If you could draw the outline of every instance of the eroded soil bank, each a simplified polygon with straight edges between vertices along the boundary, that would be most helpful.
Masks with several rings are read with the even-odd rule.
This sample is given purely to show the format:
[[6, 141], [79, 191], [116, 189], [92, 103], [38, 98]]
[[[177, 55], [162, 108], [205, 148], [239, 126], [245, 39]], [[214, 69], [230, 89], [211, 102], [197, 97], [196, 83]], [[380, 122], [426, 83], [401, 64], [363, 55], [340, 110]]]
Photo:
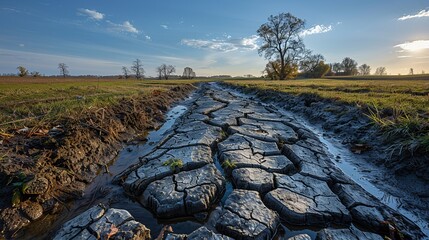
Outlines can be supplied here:
[[[424, 235], [417, 225], [373, 196], [338, 168], [328, 148], [313, 131], [291, 115], [246, 96], [241, 96], [230, 89], [213, 84], [205, 84], [198, 92], [194, 102], [150, 152], [136, 158], [137, 162], [115, 178], [129, 198], [140, 204], [134, 206], [149, 210], [154, 217], [153, 221], [185, 223], [185, 228], [165, 228], [164, 239], [200, 239], [204, 238], [227, 239], [293, 239], [363, 239], [424, 239]], [[144, 219], [139, 214], [146, 212], [131, 208], [121, 209], [119, 205], [96, 205], [64, 224], [53, 236], [57, 239], [92, 239], [96, 238], [127, 239], [150, 239], [148, 232], [155, 238], [160, 233], [137, 219]]]
[[57, 121], [48, 126], [10, 130], [10, 137], [2, 136], [0, 148], [0, 227], [1, 231], [0, 238], [15, 238], [20, 236], [15, 235], [19, 230], [47, 215], [60, 212], [70, 201], [80, 198], [84, 192], [86, 187], [97, 175], [101, 171], [108, 171], [108, 165], [125, 143], [131, 140], [143, 140], [147, 132], [160, 126], [164, 120], [164, 114], [172, 103], [182, 99], [196, 88], [191, 85], [184, 85], [171, 88], [167, 91], [161, 91], [157, 90], [146, 96], [137, 97], [132, 99], [123, 99], [116, 105], [100, 109], [89, 109], [78, 116], [71, 116]]

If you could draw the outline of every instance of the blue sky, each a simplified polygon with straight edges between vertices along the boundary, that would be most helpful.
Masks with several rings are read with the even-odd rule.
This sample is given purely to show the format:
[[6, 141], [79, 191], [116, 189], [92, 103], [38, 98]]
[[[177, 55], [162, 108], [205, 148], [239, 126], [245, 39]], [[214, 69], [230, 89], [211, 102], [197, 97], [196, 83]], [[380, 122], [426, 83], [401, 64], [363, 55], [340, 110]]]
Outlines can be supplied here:
[[146, 75], [154, 76], [156, 67], [163, 63], [175, 65], [179, 75], [186, 66], [192, 67], [198, 75], [211, 75], [226, 74], [237, 76], [248, 74], [260, 76], [266, 62], [257, 52], [259, 41], [255, 33], [260, 25], [266, 22], [268, 17], [283, 12], [289, 12], [298, 17], [306, 20], [306, 32], [304, 39], [306, 47], [325, 56], [327, 62], [339, 62], [345, 57], [351, 57], [361, 64], [365, 63], [370, 65], [374, 71], [378, 66], [385, 66], [390, 74], [407, 74], [412, 67], [415, 73], [429, 72], [429, 0], [394, 0], [330, 1], [242, 0], [238, 1], [226, 0], [209, 1], [205, 0], [124, 1], [102, 0], [93, 1], [87, 0], [61, 1], [33, 0], [22, 1], [0, 0], [0, 73], [15, 73], [17, 66], [22, 65], [33, 71], [38, 71], [44, 74], [58, 74], [57, 64], [64, 61], [69, 67], [70, 73], [74, 75], [86, 74], [103, 75], [121, 74], [121, 66], [130, 66], [133, 60], [140, 58], [143, 62]]

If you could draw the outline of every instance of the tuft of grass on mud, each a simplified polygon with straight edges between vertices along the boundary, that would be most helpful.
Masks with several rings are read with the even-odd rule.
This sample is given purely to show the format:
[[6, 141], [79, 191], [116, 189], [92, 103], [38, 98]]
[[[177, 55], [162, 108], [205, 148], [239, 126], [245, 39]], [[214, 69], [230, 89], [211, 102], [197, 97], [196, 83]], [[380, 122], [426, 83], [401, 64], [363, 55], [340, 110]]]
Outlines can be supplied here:
[[169, 166], [172, 171], [176, 171], [174, 170], [179, 169], [183, 167], [183, 161], [180, 159], [174, 158], [170, 158], [172, 159], [169, 159], [162, 164], [164, 166]]
[[429, 153], [429, 122], [427, 118], [424, 118], [418, 115], [410, 116], [407, 113], [397, 109], [393, 110], [393, 115], [389, 117], [382, 117], [382, 114], [378, 108], [373, 107], [373, 109], [369, 109], [369, 114], [366, 114], [373, 123], [380, 127], [381, 130], [386, 141], [393, 143], [389, 148], [391, 156], [396, 155], [402, 156], [405, 152], [413, 155], [416, 153], [420, 153], [424, 154]]
[[236, 164], [231, 161], [232, 160], [227, 159], [223, 161], [222, 166], [224, 168], [228, 170], [232, 170], [236, 168]]

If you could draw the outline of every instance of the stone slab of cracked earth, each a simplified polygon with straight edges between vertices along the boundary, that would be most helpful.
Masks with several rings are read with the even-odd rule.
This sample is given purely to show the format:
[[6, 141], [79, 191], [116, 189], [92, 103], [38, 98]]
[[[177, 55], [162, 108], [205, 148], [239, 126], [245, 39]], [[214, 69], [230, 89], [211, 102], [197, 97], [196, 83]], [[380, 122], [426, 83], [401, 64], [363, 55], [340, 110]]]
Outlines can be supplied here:
[[216, 225], [216, 229], [221, 233], [234, 238], [247, 239], [270, 239], [273, 235], [276, 228], [279, 223], [279, 218], [277, 214], [265, 206], [259, 196], [259, 193], [255, 191], [241, 190], [234, 190], [225, 202], [224, 206]]
[[225, 179], [216, 167], [212, 164], [209, 164], [204, 167], [189, 171], [184, 171], [174, 175], [150, 183], [139, 199], [142, 204], [152, 210], [159, 218], [168, 218], [188, 216], [200, 212], [208, 210], [214, 202], [218, 200], [225, 187]]
[[265, 156], [276, 155], [282, 155], [276, 143], [272, 142], [267, 142], [259, 140], [237, 133], [230, 136], [225, 140], [218, 144], [218, 148], [220, 152], [234, 151], [239, 150], [251, 149], [253, 154], [258, 153]]
[[267, 193], [275, 188], [274, 179], [274, 174], [259, 168], [240, 168], [232, 170], [232, 178], [235, 186], [240, 189], [253, 190], [263, 194]]
[[321, 180], [327, 182], [350, 182], [351, 180], [340, 171], [325, 153], [312, 150], [308, 147], [302, 147], [303, 143], [299, 144], [301, 145], [295, 144], [291, 145], [287, 144], [283, 146], [283, 153], [296, 165], [300, 166], [300, 174]]
[[233, 239], [227, 236], [220, 234], [214, 232], [210, 230], [203, 226], [194, 231], [190, 234], [188, 234], [190, 235], [169, 233], [165, 238], [165, 240], [186, 240], [184, 239], [193, 240], [208, 240], [206, 239], [215, 240], [233, 240]]
[[283, 173], [287, 174], [295, 171], [295, 166], [285, 155], [264, 156], [258, 153], [254, 155], [250, 149], [245, 149], [243, 150], [231, 151], [223, 152], [220, 157], [222, 161], [228, 160], [232, 163], [238, 168], [260, 168], [270, 172], [274, 172]]
[[331, 191], [326, 182], [314, 179], [297, 174], [290, 176], [275, 174], [276, 189], [270, 192], [265, 196], [264, 201], [269, 207], [277, 211], [284, 220], [293, 225], [316, 226], [327, 226], [332, 224], [346, 226], [350, 225], [352, 219], [349, 212], [337, 196]]
[[217, 140], [221, 139], [221, 135], [222, 129], [218, 127], [212, 126], [208, 126], [206, 129], [198, 130], [176, 134], [164, 143], [160, 148], [168, 149], [186, 147], [186, 146], [199, 145], [213, 146], [213, 145]]
[[127, 192], [131, 193], [134, 195], [140, 195], [151, 182], [155, 181], [174, 174], [175, 170], [169, 165], [165, 163], [176, 160], [181, 162], [184, 165], [179, 169], [186, 171], [202, 167], [205, 165], [213, 162], [211, 155], [211, 150], [208, 146], [199, 145], [197, 146], [193, 146], [176, 149], [171, 149], [164, 151], [155, 152], [148, 156], [147, 162], [128, 175], [123, 185]]
[[[296, 132], [290, 127], [286, 125], [282, 122], [262, 121], [245, 118], [240, 118], [239, 121], [241, 126], [245, 127], [250, 126], [256, 127], [257, 129], [261, 129], [260, 131], [256, 131], [256, 134], [260, 134], [265, 133], [262, 131], [265, 131], [267, 135], [273, 137], [271, 138], [275, 138], [277, 142], [279, 141], [289, 143], [294, 143], [298, 140], [298, 136]], [[245, 130], [249, 131], [249, 128], [245, 128]]]
[[59, 231], [55, 234], [54, 240], [84, 239], [106, 239], [109, 235], [111, 239], [150, 239], [150, 230], [148, 229], [142, 224], [134, 220], [130, 213], [125, 210], [111, 208], [107, 209], [102, 206], [98, 205], [89, 209], [76, 217], [65, 223]]
[[324, 229], [318, 232], [317, 237], [316, 235], [316, 240], [337, 240], [335, 239], [342, 240], [381, 240], [385, 239], [376, 234], [368, 232], [365, 232], [360, 230], [355, 227], [351, 226], [350, 228], [346, 229]]

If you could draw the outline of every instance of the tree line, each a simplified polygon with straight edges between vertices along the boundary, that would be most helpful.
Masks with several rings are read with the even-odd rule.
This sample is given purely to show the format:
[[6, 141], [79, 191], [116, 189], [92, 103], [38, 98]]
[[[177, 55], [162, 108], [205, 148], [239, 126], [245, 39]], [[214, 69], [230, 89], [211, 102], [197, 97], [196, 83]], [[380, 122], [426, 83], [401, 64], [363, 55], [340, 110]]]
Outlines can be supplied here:
[[[143, 79], [145, 71], [143, 67], [142, 61], [140, 59], [136, 59], [132, 64], [129, 70], [126, 66], [122, 66], [123, 78], [127, 79], [133, 76], [137, 79]], [[161, 64], [156, 70], [158, 74], [158, 79], [164, 79], [168, 80], [171, 75], [177, 71], [173, 65]], [[42, 76], [39, 71], [34, 71], [30, 72], [28, 69], [23, 66], [17, 66], [18, 73], [16, 74], [20, 77], [25, 77], [29, 76], [38, 77]], [[181, 77], [185, 79], [193, 79], [196, 75], [192, 68], [188, 67], [185, 67], [183, 73]], [[65, 77], [69, 76], [69, 67], [64, 63], [59, 63], [58, 66], [59, 72], [61, 76]]]
[[[35, 71], [29, 72], [29, 70], [23, 66], [19, 66], [17, 67], [18, 73], [16, 74], [20, 77], [28, 77], [26, 76], [38, 77], [43, 76], [39, 73], [41, 72]], [[58, 67], [60, 73], [64, 78], [68, 76], [69, 72], [68, 67], [65, 63], [60, 63], [59, 62]]]
[[[264, 56], [268, 61], [263, 72], [267, 78], [284, 80], [298, 77], [315, 78], [320, 78], [326, 75], [336, 75], [340, 76], [353, 75], [369, 75], [371, 72], [371, 68], [368, 64], [363, 64], [358, 67], [358, 63], [354, 60], [348, 57], [344, 58], [341, 63], [327, 64], [324, 57], [320, 54], [315, 54], [310, 50], [306, 48], [302, 38], [302, 33], [305, 27], [305, 21], [288, 13], [281, 13], [275, 16], [271, 15], [266, 23], [262, 24], [257, 31], [258, 36], [261, 38], [263, 43], [258, 50], [259, 54]], [[378, 67], [375, 72], [376, 75], [386, 75], [386, 67]]]
[[[142, 62], [140, 59], [136, 59], [133, 63], [130, 68], [132, 70], [129, 70], [126, 66], [122, 66], [122, 73], [124, 78], [126, 79], [130, 78], [133, 72], [136, 79], [140, 79], [144, 77], [144, 75], [145, 71], [143, 67]], [[157, 74], [158, 79], [163, 79], [168, 80], [172, 74], [176, 72], [176, 70], [175, 66], [163, 63], [155, 69]], [[187, 79], [193, 79], [196, 75], [192, 68], [188, 67], [185, 67], [182, 76], [182, 78]]]

